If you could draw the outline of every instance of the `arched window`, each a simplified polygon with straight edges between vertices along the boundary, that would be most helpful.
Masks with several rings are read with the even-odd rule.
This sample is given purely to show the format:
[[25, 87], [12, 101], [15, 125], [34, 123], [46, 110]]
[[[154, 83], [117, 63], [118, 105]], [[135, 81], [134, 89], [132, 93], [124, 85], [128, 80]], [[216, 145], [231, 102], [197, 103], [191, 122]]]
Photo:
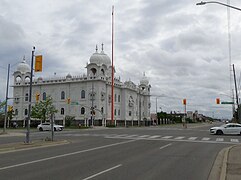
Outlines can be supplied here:
[[114, 111], [114, 115], [116, 115], [116, 108]]
[[64, 108], [61, 108], [61, 115], [64, 115]]
[[118, 95], [118, 102], [120, 102], [120, 95]]
[[43, 100], [46, 100], [46, 92], [44, 92], [43, 95]]
[[15, 109], [15, 115], [18, 115], [18, 109]]
[[83, 89], [81, 92], [81, 99], [85, 99], [85, 91]]
[[81, 113], [82, 115], [85, 114], [85, 108], [83, 106], [81, 109]]
[[104, 111], [104, 108], [102, 106], [101, 108], [101, 112], [103, 115]]
[[120, 108], [118, 111], [118, 116], [120, 116]]
[[61, 93], [61, 100], [65, 99], [65, 92], [63, 90]]
[[28, 101], [28, 93], [26, 93], [25, 96], [25, 101]]
[[28, 109], [25, 109], [25, 113], [24, 111], [25, 116], [28, 115]]

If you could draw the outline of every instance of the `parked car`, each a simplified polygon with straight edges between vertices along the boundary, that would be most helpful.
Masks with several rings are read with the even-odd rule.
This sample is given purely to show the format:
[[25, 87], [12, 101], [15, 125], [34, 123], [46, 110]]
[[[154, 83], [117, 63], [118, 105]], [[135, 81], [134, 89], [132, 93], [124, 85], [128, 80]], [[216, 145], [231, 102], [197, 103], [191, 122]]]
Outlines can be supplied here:
[[[38, 125], [37, 128], [39, 131], [51, 131], [51, 123], [42, 123]], [[64, 126], [60, 125], [58, 125], [54, 124], [54, 131], [62, 131], [64, 128]]]
[[214, 127], [210, 128], [210, 134], [215, 134], [219, 135], [226, 134], [237, 134], [241, 135], [241, 124], [235, 123], [227, 123], [229, 124], [225, 124], [219, 127]]

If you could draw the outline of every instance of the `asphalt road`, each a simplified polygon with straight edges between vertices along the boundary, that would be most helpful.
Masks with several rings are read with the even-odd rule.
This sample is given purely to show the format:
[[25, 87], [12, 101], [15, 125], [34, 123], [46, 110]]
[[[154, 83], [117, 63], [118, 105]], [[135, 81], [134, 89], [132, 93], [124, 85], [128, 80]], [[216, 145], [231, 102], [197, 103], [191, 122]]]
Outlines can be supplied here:
[[[122, 128], [104, 129], [100, 128], [96, 129], [80, 130], [67, 130], [55, 133], [55, 139], [67, 139], [71, 143], [63, 145], [34, 149], [8, 153], [0, 154], [0, 179], [23, 180], [33, 179], [38, 180], [46, 179], [71, 180], [86, 180], [90, 179], [97, 180], [163, 180], [206, 180], [210, 172], [212, 166], [219, 151], [224, 148], [241, 142], [241, 136], [223, 136], [209, 135], [208, 129], [211, 125], [190, 125], [188, 129], [184, 129], [179, 125], [173, 126], [142, 128]], [[50, 135], [50, 132], [31, 132], [31, 139], [40, 139]], [[25, 137], [11, 137], [5, 138], [1, 137], [1, 142], [10, 141], [19, 141]]]

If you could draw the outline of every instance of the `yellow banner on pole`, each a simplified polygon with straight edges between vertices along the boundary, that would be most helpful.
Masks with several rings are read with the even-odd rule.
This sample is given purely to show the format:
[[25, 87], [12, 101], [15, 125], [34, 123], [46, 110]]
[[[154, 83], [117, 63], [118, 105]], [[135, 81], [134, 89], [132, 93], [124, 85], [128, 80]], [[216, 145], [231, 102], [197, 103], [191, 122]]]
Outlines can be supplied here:
[[42, 72], [42, 55], [38, 55], [36, 56], [35, 57], [35, 72]]

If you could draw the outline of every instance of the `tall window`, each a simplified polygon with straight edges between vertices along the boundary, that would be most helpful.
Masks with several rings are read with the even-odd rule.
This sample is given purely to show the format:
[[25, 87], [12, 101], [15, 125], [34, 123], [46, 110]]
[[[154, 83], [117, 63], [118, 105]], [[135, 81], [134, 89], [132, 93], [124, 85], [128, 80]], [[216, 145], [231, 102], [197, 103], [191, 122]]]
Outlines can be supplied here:
[[130, 117], [132, 113], [130, 112], [132, 111], [129, 111], [129, 115]]
[[120, 102], [120, 95], [118, 95], [118, 102]]
[[46, 100], [46, 92], [44, 92], [43, 95], [43, 100]]
[[81, 113], [82, 115], [85, 114], [85, 108], [83, 106], [81, 109]]
[[64, 108], [61, 108], [61, 115], [64, 115]]
[[83, 89], [81, 92], [81, 99], [85, 99], [85, 91]]
[[28, 115], [28, 108], [27, 110], [26, 108], [24, 112], [25, 116]]
[[102, 106], [101, 108], [101, 112], [103, 115], [104, 111], [104, 108]]
[[118, 111], [118, 116], [120, 116], [120, 108]]
[[26, 93], [25, 96], [25, 101], [28, 101], [28, 93]]
[[114, 111], [114, 115], [116, 115], [116, 108]]
[[115, 93], [115, 103], [117, 100], [117, 95]]
[[65, 99], [65, 92], [63, 90], [61, 93], [61, 100]]
[[18, 115], [18, 109], [15, 109], [15, 115]]

